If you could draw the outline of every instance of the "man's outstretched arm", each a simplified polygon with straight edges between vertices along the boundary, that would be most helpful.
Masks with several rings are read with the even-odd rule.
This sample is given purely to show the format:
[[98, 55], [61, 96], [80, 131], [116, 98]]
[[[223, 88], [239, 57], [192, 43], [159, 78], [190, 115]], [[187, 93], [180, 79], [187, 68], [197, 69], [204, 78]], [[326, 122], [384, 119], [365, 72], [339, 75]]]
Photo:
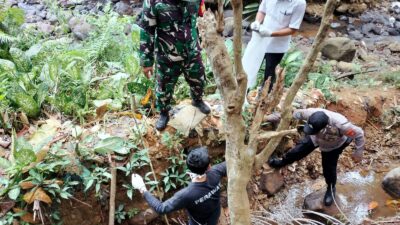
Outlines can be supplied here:
[[155, 197], [149, 192], [145, 191], [143, 195], [145, 199], [150, 206], [152, 208], [159, 214], [166, 214], [171, 212], [177, 210], [181, 209], [185, 207], [186, 203], [184, 196], [184, 192], [183, 190], [179, 192], [178, 192], [171, 198], [164, 202], [162, 202]]

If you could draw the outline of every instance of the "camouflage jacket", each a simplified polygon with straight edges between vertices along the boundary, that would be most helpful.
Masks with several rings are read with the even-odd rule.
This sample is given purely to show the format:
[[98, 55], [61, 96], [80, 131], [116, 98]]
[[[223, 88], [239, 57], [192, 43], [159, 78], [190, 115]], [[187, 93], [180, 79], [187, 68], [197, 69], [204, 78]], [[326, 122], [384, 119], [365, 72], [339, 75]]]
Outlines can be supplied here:
[[200, 0], [145, 0], [143, 3], [143, 9], [139, 23], [140, 27], [142, 28], [140, 34], [140, 56], [141, 66], [149, 67], [153, 65], [155, 52], [157, 52], [157, 57], [164, 60], [173, 61], [182, 61], [193, 55], [197, 55], [200, 49], [198, 41], [198, 35], [196, 27], [196, 22], [200, 5]]
[[310, 135], [311, 138], [315, 146], [319, 146], [320, 150], [327, 152], [337, 148], [344, 144], [348, 137], [354, 139], [357, 151], [363, 151], [365, 143], [364, 134], [363, 130], [359, 127], [352, 124], [347, 118], [342, 115], [338, 113], [323, 109], [317, 108], [309, 108], [307, 109], [299, 109], [294, 111], [293, 117], [298, 120], [307, 120], [315, 112], [319, 111], [323, 111], [329, 118], [329, 123], [326, 128], [325, 128], [315, 135]]

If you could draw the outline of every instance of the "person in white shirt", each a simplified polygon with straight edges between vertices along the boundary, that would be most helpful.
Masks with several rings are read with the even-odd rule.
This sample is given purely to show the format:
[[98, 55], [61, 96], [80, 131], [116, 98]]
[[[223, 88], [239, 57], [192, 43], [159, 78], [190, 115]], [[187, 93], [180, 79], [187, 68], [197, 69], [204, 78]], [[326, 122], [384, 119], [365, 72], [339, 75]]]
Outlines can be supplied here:
[[[305, 13], [306, 5], [305, 0], [262, 0], [255, 21], [251, 25], [251, 29], [254, 31], [258, 31], [261, 36], [264, 37], [262, 41], [268, 43], [263, 43], [263, 48], [265, 45], [265, 55], [266, 65], [263, 85], [267, 79], [271, 76], [271, 84], [269, 88], [269, 92], [271, 90], [276, 78], [275, 69], [282, 59], [285, 53], [288, 51], [292, 35], [299, 29]], [[249, 85], [250, 87], [255, 85], [254, 83]]]

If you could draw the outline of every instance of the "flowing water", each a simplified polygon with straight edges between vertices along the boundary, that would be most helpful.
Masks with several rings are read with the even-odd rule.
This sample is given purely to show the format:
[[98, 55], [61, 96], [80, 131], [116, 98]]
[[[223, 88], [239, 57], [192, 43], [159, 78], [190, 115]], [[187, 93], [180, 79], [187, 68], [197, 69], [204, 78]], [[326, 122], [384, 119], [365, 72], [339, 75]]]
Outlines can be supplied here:
[[[382, 180], [385, 174], [381, 173], [375, 173], [371, 171], [368, 175], [364, 176], [359, 172], [348, 172], [339, 176], [338, 178], [337, 191], [337, 198], [340, 198], [341, 204], [341, 209], [348, 219], [351, 224], [361, 224], [366, 218], [375, 219], [382, 217], [394, 217], [398, 211], [394, 208], [386, 205], [386, 201], [392, 199], [389, 195], [385, 193], [381, 186]], [[302, 207], [304, 199], [306, 196], [314, 191], [315, 181], [309, 181], [292, 187], [280, 206], [278, 206], [272, 209], [275, 222], [280, 220], [280, 224], [290, 220], [290, 217], [302, 217]], [[378, 207], [371, 211], [368, 210], [369, 205], [372, 201], [376, 201], [378, 203]]]

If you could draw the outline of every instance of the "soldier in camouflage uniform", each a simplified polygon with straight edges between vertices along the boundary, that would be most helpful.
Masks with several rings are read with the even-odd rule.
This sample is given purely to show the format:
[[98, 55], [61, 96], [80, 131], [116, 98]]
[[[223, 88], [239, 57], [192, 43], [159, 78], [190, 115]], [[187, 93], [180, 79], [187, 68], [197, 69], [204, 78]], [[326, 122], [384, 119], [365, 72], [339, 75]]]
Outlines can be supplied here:
[[200, 111], [206, 114], [210, 114], [210, 109], [202, 100], [205, 74], [201, 56], [196, 23], [198, 12], [200, 5], [200, 0], [145, 0], [143, 4], [143, 10], [140, 25], [142, 29], [140, 33], [140, 53], [141, 65], [146, 76], [149, 77], [153, 74], [154, 55], [156, 55], [157, 66], [156, 89], [156, 105], [161, 114], [159, 119], [156, 124], [157, 130], [163, 130], [166, 126], [169, 120], [169, 115], [168, 113], [171, 108], [170, 104], [174, 90], [175, 85], [180, 75], [183, 74], [190, 87], [192, 100], [192, 105], [198, 107]]

